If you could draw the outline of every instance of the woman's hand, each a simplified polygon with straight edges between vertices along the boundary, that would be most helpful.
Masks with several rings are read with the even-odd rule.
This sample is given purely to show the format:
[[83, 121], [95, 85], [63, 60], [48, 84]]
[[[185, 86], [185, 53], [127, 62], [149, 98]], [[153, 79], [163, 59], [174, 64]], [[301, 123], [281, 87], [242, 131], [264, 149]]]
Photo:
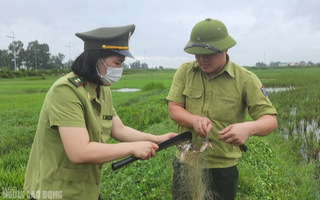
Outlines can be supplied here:
[[129, 145], [132, 145], [132, 154], [133, 156], [141, 159], [142, 160], [146, 160], [151, 158], [155, 156], [156, 155], [156, 151], [159, 147], [158, 145], [152, 142], [144, 141], [140, 142], [133, 142]]
[[156, 136], [156, 142], [159, 143], [169, 139], [179, 134], [172, 132], [170, 132], [162, 135], [160, 135]]

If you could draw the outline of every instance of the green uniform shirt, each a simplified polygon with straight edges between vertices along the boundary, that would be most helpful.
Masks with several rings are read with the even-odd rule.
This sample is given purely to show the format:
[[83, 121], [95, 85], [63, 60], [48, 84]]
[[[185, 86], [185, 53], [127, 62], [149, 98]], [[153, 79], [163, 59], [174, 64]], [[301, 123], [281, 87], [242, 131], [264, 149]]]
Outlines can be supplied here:
[[[171, 101], [184, 104], [186, 110], [193, 114], [210, 118], [213, 127], [208, 136], [213, 142], [214, 151], [209, 147], [199, 155], [202, 168], [224, 168], [236, 165], [237, 159], [242, 156], [239, 147], [217, 140], [220, 136], [218, 132], [231, 124], [244, 122], [247, 112], [255, 120], [266, 114], [276, 114], [276, 111], [269, 100], [263, 86], [255, 74], [236, 64], [230, 61], [228, 56], [228, 62], [222, 71], [216, 76], [210, 79], [206, 74], [201, 71], [196, 61], [188, 62], [181, 65], [177, 70], [174, 76], [171, 88], [169, 93], [167, 99]], [[204, 140], [204, 139], [197, 135], [192, 128], [178, 126], [178, 132], [193, 131], [193, 143], [199, 148]]]
[[109, 87], [100, 87], [100, 94], [99, 99], [96, 98], [93, 87], [90, 82], [86, 83], [72, 72], [56, 81], [47, 93], [40, 115], [37, 129], [32, 147], [26, 172], [24, 189], [36, 199], [42, 199], [51, 192], [57, 194], [61, 194], [60, 199], [80, 200], [97, 199], [99, 195], [100, 181], [102, 165], [76, 164], [71, 163], [66, 154], [58, 129], [58, 127], [82, 127], [88, 130], [90, 141], [105, 143], [110, 137], [112, 125], [112, 117], [116, 115], [112, 102], [111, 92]]

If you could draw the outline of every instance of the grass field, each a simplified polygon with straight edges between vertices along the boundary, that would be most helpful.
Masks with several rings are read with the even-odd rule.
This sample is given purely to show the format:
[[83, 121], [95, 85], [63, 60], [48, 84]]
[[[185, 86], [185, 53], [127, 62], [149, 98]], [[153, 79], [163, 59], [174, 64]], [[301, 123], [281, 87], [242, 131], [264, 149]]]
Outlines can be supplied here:
[[[247, 143], [249, 149], [239, 161], [240, 174], [238, 199], [319, 199], [320, 140], [319, 136], [320, 112], [319, 104], [320, 98], [320, 68], [286, 68], [281, 69], [249, 69], [256, 73], [267, 88], [287, 88], [280, 92], [270, 92], [269, 97], [278, 111], [279, 128], [272, 134], [263, 138], [251, 137]], [[17, 196], [22, 189], [25, 170], [42, 103], [47, 92], [51, 85], [58, 77], [48, 75], [45, 79], [41, 76], [15, 79], [0, 79], [0, 189], [0, 198], [9, 199], [9, 193]], [[118, 114], [126, 125], [149, 133], [160, 134], [177, 130], [176, 126], [168, 117], [166, 97], [170, 87], [174, 70], [149, 70], [123, 76], [119, 83], [112, 85], [111, 89], [132, 88], [139, 88], [143, 90], [132, 93], [113, 92], [114, 105]], [[158, 153], [156, 157], [147, 161], [137, 161], [117, 171], [112, 171], [110, 162], [104, 166], [102, 181], [101, 192], [103, 199], [161, 199], [166, 200], [171, 199], [172, 160], [175, 152], [175, 146]]]

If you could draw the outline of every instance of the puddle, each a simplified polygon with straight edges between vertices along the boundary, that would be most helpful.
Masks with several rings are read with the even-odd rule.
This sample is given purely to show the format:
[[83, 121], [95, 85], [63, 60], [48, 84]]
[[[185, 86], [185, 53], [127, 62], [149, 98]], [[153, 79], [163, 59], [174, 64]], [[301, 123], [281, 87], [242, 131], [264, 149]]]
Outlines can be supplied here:
[[[315, 150], [315, 152], [312, 152], [314, 153], [310, 155], [310, 150], [312, 151], [313, 148], [317, 148], [317, 144], [319, 144], [320, 142], [320, 128], [317, 121], [313, 120], [310, 122], [308, 122], [304, 120], [300, 120], [297, 124], [294, 122], [289, 122], [288, 126], [290, 126], [294, 129], [291, 130], [294, 136], [299, 138], [299, 139], [302, 144], [300, 151], [301, 155], [307, 160], [308, 160], [312, 157], [318, 161], [319, 163], [320, 161], [320, 152]], [[284, 134], [284, 135], [286, 139], [289, 139], [290, 135], [288, 133]], [[285, 129], [287, 133], [290, 130], [286, 129]], [[312, 138], [312, 141], [310, 141], [310, 138]]]
[[[312, 157], [313, 158], [315, 158], [319, 163], [320, 161], [320, 152], [313, 148], [317, 148], [318, 148], [318, 144], [320, 144], [320, 128], [319, 123], [318, 121], [313, 119], [309, 121], [307, 121], [303, 119], [302, 119], [298, 121], [293, 120], [288, 122], [288, 123], [289, 124], [284, 127], [284, 137], [289, 140], [290, 134], [294, 135], [294, 137], [298, 137], [302, 145], [300, 149], [300, 152], [305, 159], [308, 160]], [[297, 107], [293, 107], [290, 112], [290, 115], [295, 116], [297, 115], [298, 111]], [[314, 150], [313, 154], [310, 154], [310, 149], [312, 152], [312, 148]]]
[[135, 88], [121, 88], [123, 89], [113, 90], [111, 91], [118, 92], [132, 92], [141, 91], [141, 89]]
[[273, 88], [266, 88], [266, 91], [270, 93], [272, 93], [275, 92], [273, 93], [279, 92], [291, 90], [294, 90], [296, 88], [292, 87], [277, 87]]

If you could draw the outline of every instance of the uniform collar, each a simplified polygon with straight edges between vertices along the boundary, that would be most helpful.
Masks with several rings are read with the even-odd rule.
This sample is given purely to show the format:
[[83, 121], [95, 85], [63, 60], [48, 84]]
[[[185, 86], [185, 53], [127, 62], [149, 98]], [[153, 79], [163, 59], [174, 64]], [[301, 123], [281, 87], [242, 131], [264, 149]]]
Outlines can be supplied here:
[[229, 55], [227, 53], [227, 62], [221, 73], [223, 73], [225, 71], [232, 77], [233, 77], [234, 79], [235, 75], [233, 68], [231, 67], [232, 65], [232, 63], [231, 63]]
[[[224, 68], [219, 72], [217, 76], [218, 76], [224, 73], [225, 72], [227, 72], [230, 76], [234, 78], [235, 76], [235, 74], [233, 68], [230, 66], [232, 65], [230, 59], [229, 55], [227, 53], [226, 57], [227, 55], [227, 62]], [[199, 65], [195, 60], [196, 63], [193, 68], [193, 71], [197, 71], [200, 70]]]
[[87, 93], [87, 95], [90, 101], [96, 98], [94, 90], [94, 87], [91, 82], [87, 82], [82, 79], [84, 78], [82, 78], [74, 73], [75, 72], [71, 72], [71, 74], [70, 72], [71, 78], [68, 78], [70, 82], [74, 84], [77, 87], [81, 87], [82, 85], [85, 89]]
[[94, 90], [94, 87], [91, 82], [87, 82], [85, 86], [85, 88], [87, 92], [88, 97], [90, 100], [90, 101], [96, 98]]

